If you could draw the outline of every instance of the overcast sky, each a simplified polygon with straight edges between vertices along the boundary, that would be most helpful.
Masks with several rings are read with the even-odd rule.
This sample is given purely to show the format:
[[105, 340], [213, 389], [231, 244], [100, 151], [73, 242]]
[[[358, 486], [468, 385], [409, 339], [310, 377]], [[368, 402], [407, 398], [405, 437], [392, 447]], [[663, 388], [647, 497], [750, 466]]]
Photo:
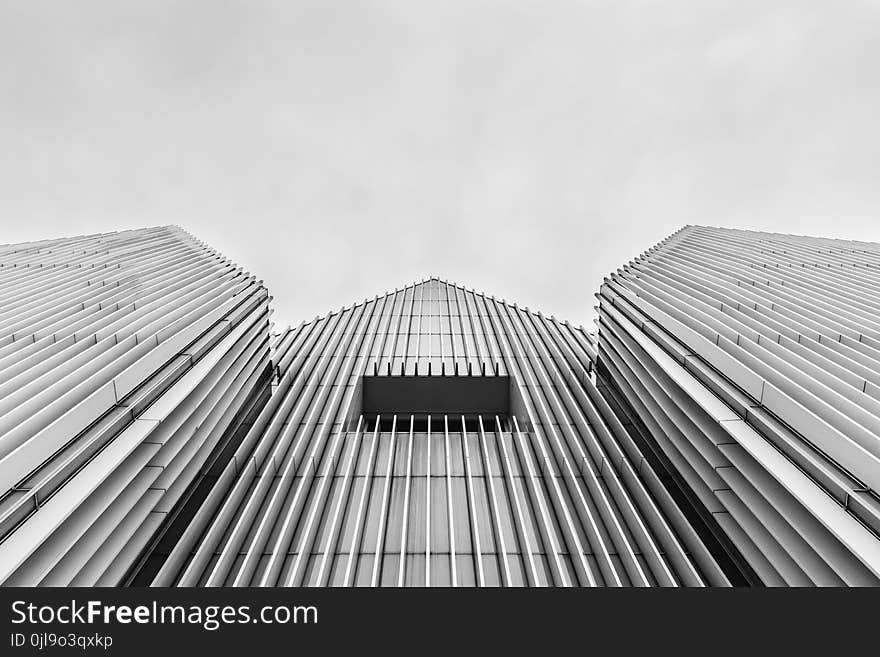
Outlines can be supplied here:
[[229, 1], [53, 2], [0, 0], [0, 243], [176, 222], [263, 278], [276, 299], [276, 320], [292, 323], [433, 274], [581, 323], [592, 322], [593, 293], [606, 274], [686, 223], [880, 240], [880, 1], [636, 2], [453, 2]]

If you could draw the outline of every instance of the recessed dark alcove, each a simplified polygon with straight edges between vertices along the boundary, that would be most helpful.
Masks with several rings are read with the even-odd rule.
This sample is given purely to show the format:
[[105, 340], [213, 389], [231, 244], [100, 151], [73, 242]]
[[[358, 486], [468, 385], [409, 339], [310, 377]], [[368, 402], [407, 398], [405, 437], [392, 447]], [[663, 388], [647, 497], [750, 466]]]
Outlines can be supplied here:
[[510, 376], [425, 376], [411, 375], [391, 376], [379, 375], [361, 377], [361, 412], [366, 415], [389, 414], [477, 414], [507, 416], [510, 411]]

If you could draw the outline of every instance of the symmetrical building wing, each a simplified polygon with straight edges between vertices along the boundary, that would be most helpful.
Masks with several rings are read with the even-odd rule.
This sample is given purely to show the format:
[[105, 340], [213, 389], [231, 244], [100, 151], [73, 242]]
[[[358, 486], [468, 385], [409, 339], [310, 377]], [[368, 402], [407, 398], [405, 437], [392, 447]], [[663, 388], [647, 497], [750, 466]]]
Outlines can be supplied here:
[[616, 398], [623, 400], [654, 454], [668, 464], [680, 488], [707, 514], [752, 570], [754, 582], [769, 585], [842, 585], [877, 584], [880, 570], [880, 366], [880, 245], [876, 244], [690, 226], [682, 230], [605, 280], [599, 295], [599, 373]]
[[0, 247], [0, 542], [0, 581], [7, 585], [119, 585], [177, 502], [216, 457], [237, 423], [269, 390], [269, 299], [266, 289], [249, 274], [178, 228], [168, 227], [38, 242]]

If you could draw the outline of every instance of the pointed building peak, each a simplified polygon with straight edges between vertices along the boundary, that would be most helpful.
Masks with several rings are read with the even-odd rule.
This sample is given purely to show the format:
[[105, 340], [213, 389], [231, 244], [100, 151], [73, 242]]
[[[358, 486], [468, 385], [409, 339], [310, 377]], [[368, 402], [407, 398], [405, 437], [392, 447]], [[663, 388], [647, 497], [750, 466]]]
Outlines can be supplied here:
[[406, 322], [406, 317], [431, 316], [452, 316], [499, 317], [498, 313], [503, 307], [515, 314], [522, 313], [533, 316], [539, 321], [563, 326], [563, 320], [553, 316], [544, 315], [539, 309], [533, 309], [514, 300], [480, 291], [472, 287], [434, 275], [430, 275], [398, 287], [390, 288], [372, 298], [368, 298], [314, 318], [309, 324], [352, 311], [365, 304], [387, 304], [394, 318]]

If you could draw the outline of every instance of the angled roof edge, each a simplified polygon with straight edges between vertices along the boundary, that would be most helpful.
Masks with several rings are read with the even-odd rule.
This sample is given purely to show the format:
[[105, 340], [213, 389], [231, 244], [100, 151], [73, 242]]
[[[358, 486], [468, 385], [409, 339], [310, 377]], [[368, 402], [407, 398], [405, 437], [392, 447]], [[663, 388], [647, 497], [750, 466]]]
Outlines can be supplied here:
[[509, 302], [503, 298], [499, 299], [495, 296], [437, 276], [430, 276], [391, 290], [387, 290], [384, 294], [378, 294], [371, 298], [367, 297], [361, 300], [348, 305], [344, 305], [337, 310], [332, 310], [322, 315], [317, 315], [310, 320], [304, 320], [297, 325], [289, 324], [281, 330], [282, 334], [294, 330], [299, 330], [315, 322], [332, 316], [339, 313], [353, 310], [364, 304], [384, 299], [394, 294], [435, 281], [472, 294], [483, 299], [490, 299], [509, 308], [521, 309], [531, 314], [541, 317], [547, 317], [553, 321], [580, 331], [589, 337], [590, 332], [582, 325], [575, 326], [567, 320], [561, 319], [552, 314], [548, 316], [539, 310], [535, 311], [526, 306], [521, 306], [515, 302]]

